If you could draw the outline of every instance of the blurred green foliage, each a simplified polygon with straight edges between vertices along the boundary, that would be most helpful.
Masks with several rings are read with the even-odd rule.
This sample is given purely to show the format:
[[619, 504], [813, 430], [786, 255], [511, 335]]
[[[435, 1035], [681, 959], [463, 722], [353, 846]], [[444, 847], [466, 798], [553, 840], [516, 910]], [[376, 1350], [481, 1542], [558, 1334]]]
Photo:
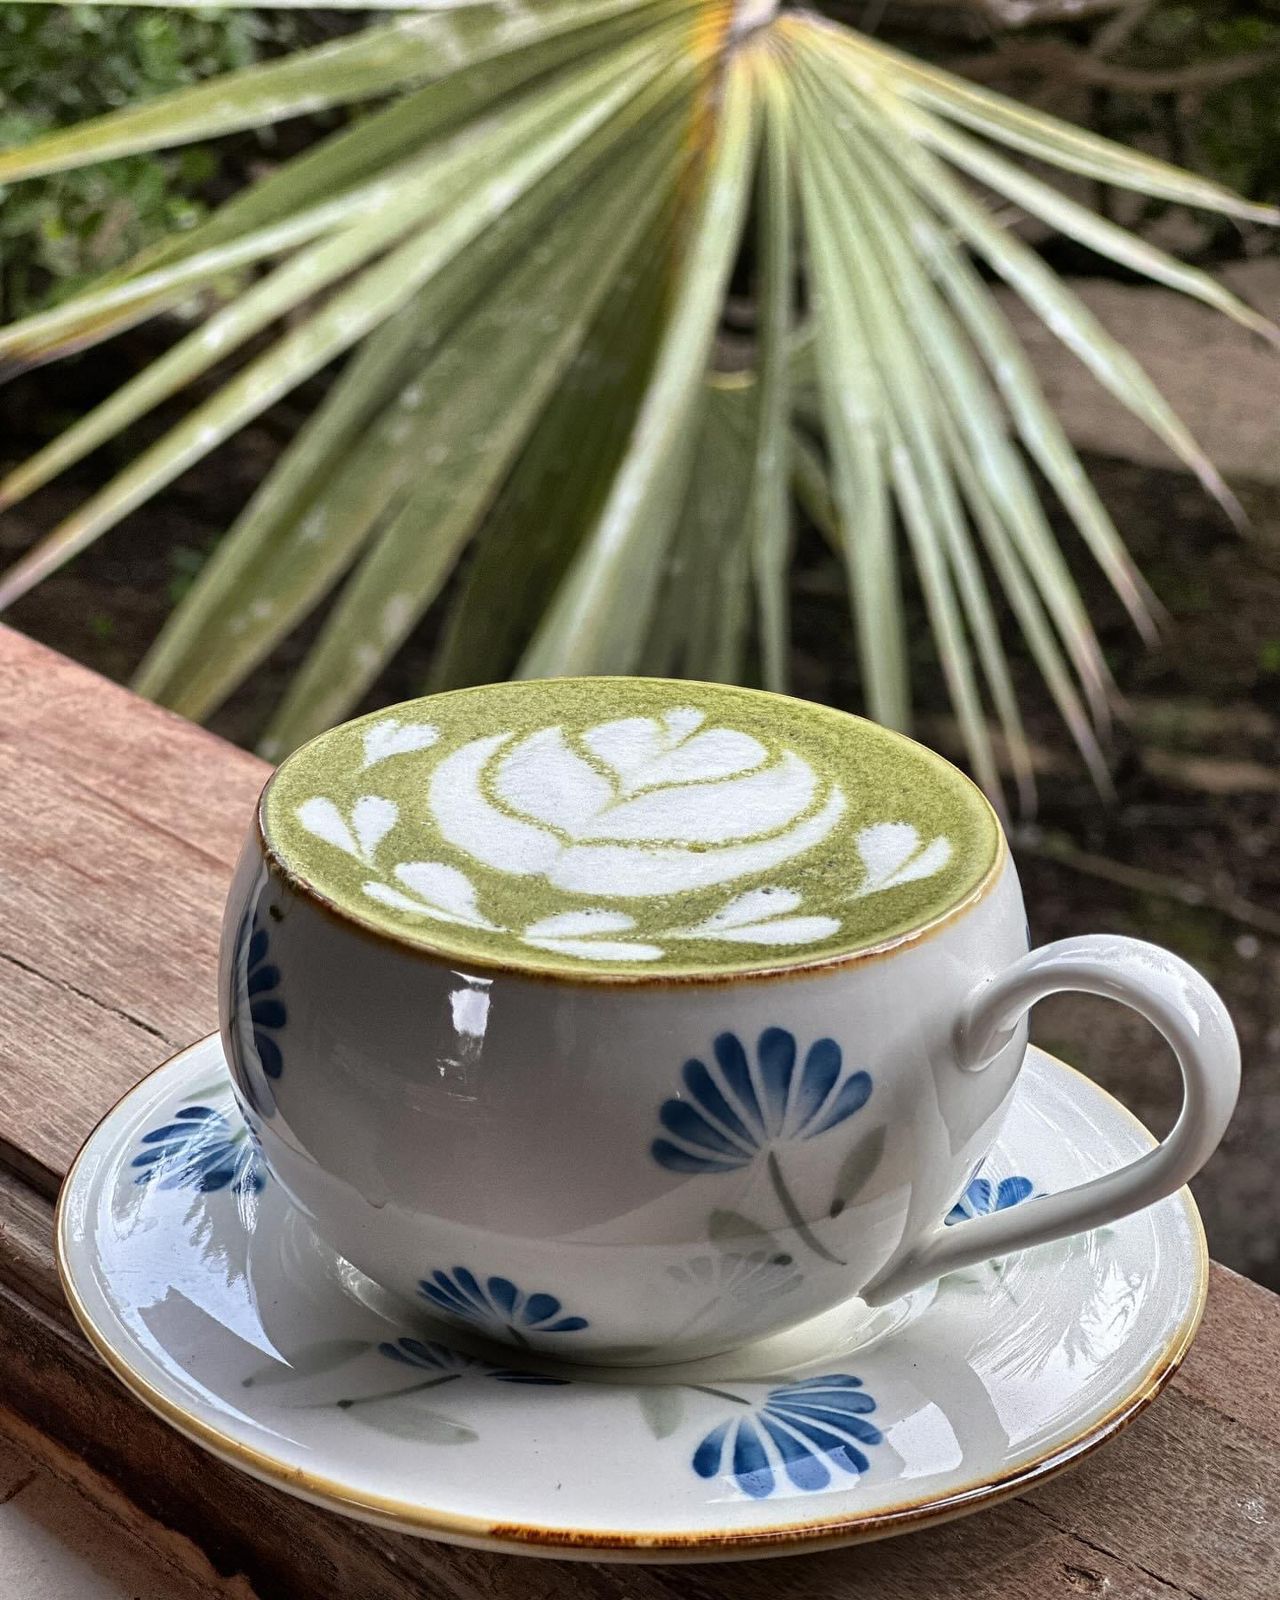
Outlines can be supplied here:
[[[252, 12], [196, 12], [0, 4], [0, 147], [23, 142], [46, 130], [180, 88], [220, 72], [243, 66], [296, 40], [296, 24], [287, 14], [279, 19]], [[218, 173], [220, 157], [213, 148], [197, 146], [169, 153], [133, 157], [0, 190], [0, 321], [18, 317], [69, 295], [152, 240], [198, 220]]]
[[[1274, 61], [1264, 70], [1231, 84], [1207, 91], [1202, 98], [1183, 107], [1189, 138], [1206, 168], [1222, 181], [1262, 201], [1280, 202], [1280, 61]], [[1159, 50], [1166, 63], [1205, 63], [1251, 55], [1280, 58], [1280, 6], [1213, 2], [1176, 5], [1154, 8], [1139, 41]]]
[[[1095, 98], [1093, 122], [1110, 137], [1135, 143], [1208, 175], [1259, 202], [1280, 203], [1280, 5], [1273, 0], [1261, 5], [1245, 0], [1194, 0], [1148, 5], [1120, 48], [1104, 57], [1118, 67], [1150, 75], [1152, 87], [1141, 92], [1106, 90]], [[1109, 19], [1105, 16], [1087, 32], [1072, 27], [1042, 30], [1048, 37], [1071, 37], [1082, 48], [1095, 48]], [[1214, 218], [1203, 225], [1222, 242], [1239, 235], [1232, 225]], [[1217, 79], [1223, 68], [1228, 70], [1228, 81]]]

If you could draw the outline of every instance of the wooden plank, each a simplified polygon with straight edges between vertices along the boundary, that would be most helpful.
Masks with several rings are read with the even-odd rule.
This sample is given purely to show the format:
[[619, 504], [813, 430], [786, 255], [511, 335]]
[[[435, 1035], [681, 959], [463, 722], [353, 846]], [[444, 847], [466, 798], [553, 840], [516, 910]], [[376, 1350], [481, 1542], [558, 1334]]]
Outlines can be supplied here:
[[[226, 889], [227, 863], [197, 848], [184, 848], [175, 835], [155, 826], [142, 826], [113, 802], [101, 800], [86, 784], [61, 782], [59, 773], [28, 753], [0, 747], [0, 791], [19, 804], [0, 808], [0, 893], [9, 912], [0, 945], [6, 958], [82, 995], [151, 1033], [162, 1046], [207, 1017], [193, 991], [193, 981], [210, 985], [216, 959], [219, 902]], [[149, 781], [145, 767], [137, 775], [141, 787]]]
[[[67, 1164], [67, 1156], [91, 1130], [103, 1108], [171, 1050], [167, 1042], [114, 1009], [45, 976], [0, 951], [0, 1159], [52, 1198]], [[35, 1060], [45, 1065], [37, 1075], [27, 1064]], [[0, 943], [10, 934], [7, 925]]]
[[15, 631], [0, 625], [0, 744], [16, 744], [26, 754], [130, 814], [143, 826], [169, 831], [180, 849], [189, 846], [207, 851], [220, 864], [233, 859], [245, 827], [248, 811], [270, 769], [266, 764], [178, 716], [137, 697]]
[[1280, 1357], [1280, 1300], [1215, 1266], [1206, 1325], [1182, 1373], [1156, 1407], [1075, 1472], [976, 1517], [880, 1545], [772, 1562], [673, 1569], [641, 1569], [500, 1558], [384, 1533], [301, 1504], [220, 1465], [143, 1410], [108, 1374], [85, 1344], [60, 1297], [50, 1256], [50, 1195], [88, 1127], [125, 1088], [165, 1054], [213, 1025], [216, 928], [227, 877], [264, 770], [261, 764], [0, 628], [0, 1215], [0, 1389], [7, 1404], [125, 1490], [143, 1513], [198, 1544], [221, 1575], [242, 1574], [264, 1600], [350, 1594], [368, 1600], [445, 1595], [452, 1600], [677, 1600], [856, 1600], [902, 1600], [956, 1593], [968, 1600], [1052, 1600], [1092, 1594], [1119, 1600], [1271, 1600], [1280, 1594], [1280, 1545], [1271, 1526], [1280, 1421], [1274, 1374]]
[[1277, 1461], [1274, 1446], [1244, 1423], [1231, 1422], [1174, 1388], [1096, 1461], [1096, 1468], [1067, 1475], [1029, 1498], [1055, 1528], [1123, 1560], [1132, 1568], [1196, 1596], [1280, 1596], [1280, 1548], [1270, 1514]]
[[[0, 1408], [0, 1593], [22, 1600], [255, 1600], [244, 1579], [221, 1580], [195, 1545], [173, 1536], [141, 1513], [108, 1482], [12, 1413]], [[15, 1483], [11, 1476], [16, 1467], [21, 1474]]]
[[267, 765], [7, 629], [0, 629], [0, 1010], [0, 1146], [14, 1168], [52, 1192], [78, 1146], [103, 1110], [157, 1062], [216, 1025], [216, 961], [220, 911], [232, 867]]
[[1189, 1396], [1234, 1422], [1243, 1423], [1272, 1441], [1278, 1451], [1276, 1465], [1280, 1468], [1280, 1386], [1277, 1382], [1277, 1359], [1280, 1355], [1280, 1296], [1269, 1293], [1237, 1274], [1215, 1264], [1211, 1294], [1196, 1345], [1178, 1380]]

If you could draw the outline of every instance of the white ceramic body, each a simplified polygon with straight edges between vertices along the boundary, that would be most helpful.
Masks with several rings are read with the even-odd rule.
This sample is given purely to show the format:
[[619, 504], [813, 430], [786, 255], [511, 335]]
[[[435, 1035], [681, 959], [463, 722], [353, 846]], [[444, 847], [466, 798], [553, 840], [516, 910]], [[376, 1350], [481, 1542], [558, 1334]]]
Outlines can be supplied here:
[[[224, 1041], [246, 1112], [269, 1166], [324, 1239], [374, 1280], [433, 1311], [417, 1292], [420, 1281], [463, 1266], [481, 1282], [496, 1274], [530, 1294], [548, 1293], [589, 1326], [558, 1334], [518, 1328], [531, 1345], [582, 1357], [640, 1359], [715, 1351], [810, 1317], [859, 1291], [958, 1198], [993, 1141], [1026, 1044], [1020, 1029], [981, 1075], [961, 1070], [952, 1036], [966, 998], [1026, 952], [1026, 922], [1016, 875], [1007, 858], [977, 902], [891, 954], [851, 960], [807, 975], [632, 983], [466, 973], [344, 921], [268, 868], [257, 840], [250, 840], [235, 878], [224, 931]], [[801, 1057], [821, 1037], [841, 1046], [844, 1073], [869, 1072], [872, 1093], [857, 1114], [817, 1136], [774, 1141], [783, 1181], [819, 1244], [838, 1261], [822, 1258], [796, 1234], [769, 1175], [767, 1150], [736, 1170], [683, 1173], [667, 1170], [650, 1154], [663, 1102], [679, 1093], [686, 1059], [711, 1060], [716, 1035], [736, 1033], [750, 1056], [768, 1028], [789, 1030]], [[263, 1075], [233, 996], [244, 984], [245, 925], [265, 927], [287, 1021], [276, 1035], [285, 1067], [274, 1081]], [[840, 1171], [856, 1149], [883, 1150], [860, 1192], [832, 1218]]]
[[[1232, 1027], [1212, 990], [1178, 958], [1131, 939], [1070, 940], [1028, 956], [1023, 898], [1007, 850], [977, 893], [940, 922], [881, 951], [809, 968], [701, 980], [549, 978], [461, 968], [346, 919], [288, 880], [253, 831], [228, 898], [223, 941], [223, 1040], [243, 1110], [269, 1168], [327, 1244], [426, 1316], [450, 1315], [473, 1331], [571, 1359], [639, 1364], [712, 1354], [799, 1323], [860, 1292], [874, 1305], [971, 1261], [1108, 1222], [1179, 1188], [1216, 1145], [1234, 1103], [1239, 1067]], [[1171, 1138], [1137, 1163], [1076, 1189], [948, 1227], [943, 1222], [993, 1144], [1026, 1050], [1025, 1010], [1040, 995], [1071, 986], [1126, 1000], [1166, 1033], [1182, 1065], [1188, 1104]], [[740, 1040], [760, 1095], [764, 1040], [793, 1036], [797, 1095], [811, 1045], [833, 1040], [841, 1056], [833, 1098], [854, 1074], [870, 1075], [860, 1107], [824, 1130], [790, 1102], [780, 1125], [675, 1171], [655, 1155], [664, 1105], [680, 1117], [698, 1096], [681, 1078], [687, 1061], [713, 1062], [714, 1041], [729, 1034]]]

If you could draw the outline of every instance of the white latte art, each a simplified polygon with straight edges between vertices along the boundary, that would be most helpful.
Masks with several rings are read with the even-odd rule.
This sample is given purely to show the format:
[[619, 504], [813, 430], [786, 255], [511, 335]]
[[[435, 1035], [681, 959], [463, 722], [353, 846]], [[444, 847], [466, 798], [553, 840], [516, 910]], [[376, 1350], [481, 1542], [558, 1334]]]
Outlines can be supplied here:
[[660, 965], [700, 972], [791, 952], [819, 957], [865, 947], [927, 921], [957, 894], [957, 863], [971, 884], [991, 860], [1000, 836], [979, 795], [968, 798], [957, 775], [899, 736], [820, 707], [786, 709], [755, 691], [622, 678], [495, 685], [430, 697], [333, 731], [287, 760], [268, 787], [266, 828], [330, 902], [462, 959], [499, 954], [545, 970], [563, 962], [621, 969]]
[[682, 707], [657, 718], [639, 717], [604, 723], [582, 732], [575, 751], [559, 726], [542, 729], [513, 742], [513, 734], [501, 733], [473, 739], [439, 761], [428, 780], [429, 814], [447, 842], [491, 869], [520, 876], [539, 875], [560, 890], [606, 898], [662, 896], [695, 890], [771, 870], [826, 838], [845, 809], [845, 796], [835, 783], [822, 783], [807, 762], [789, 750], [774, 758], [755, 737], [721, 726], [702, 729], [704, 713]]

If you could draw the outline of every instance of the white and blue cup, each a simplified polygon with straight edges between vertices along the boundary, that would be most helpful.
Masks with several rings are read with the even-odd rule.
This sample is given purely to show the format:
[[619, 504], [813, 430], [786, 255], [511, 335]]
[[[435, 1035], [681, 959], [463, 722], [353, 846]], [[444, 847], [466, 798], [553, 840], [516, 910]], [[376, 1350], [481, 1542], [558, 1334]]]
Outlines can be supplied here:
[[[223, 1038], [240, 1102], [267, 1166], [329, 1247], [427, 1317], [563, 1360], [660, 1363], [719, 1352], [792, 1327], [858, 1295], [877, 1306], [956, 1268], [1103, 1225], [1169, 1195], [1197, 1172], [1222, 1137], [1238, 1091], [1239, 1053], [1226, 1009], [1206, 981], [1172, 953], [1110, 934], [1069, 939], [1030, 953], [1020, 884], [998, 825], [967, 779], [910, 741], [837, 713], [749, 691], [628, 679], [626, 691], [570, 680], [427, 698], [331, 732], [282, 765], [264, 793], [228, 897], [222, 953]], [[1145, 1016], [1169, 1042], [1184, 1080], [1184, 1107], [1169, 1137], [1120, 1172], [948, 1225], [994, 1140], [1025, 1054], [1029, 1007], [1063, 989], [1116, 999]], [[924, 822], [942, 794], [991, 842], [944, 894], [926, 881], [949, 857]], [[817, 775], [794, 818], [766, 810], [806, 764]], [[753, 876], [744, 877], [715, 829], [752, 828]], [[664, 902], [657, 910], [634, 900], [652, 849]], [[867, 763], [835, 766], [810, 737], [817, 725], [833, 750], [870, 751]], [[666, 815], [664, 840], [650, 847], [636, 819]], [[836, 817], [824, 836], [806, 819]]]

